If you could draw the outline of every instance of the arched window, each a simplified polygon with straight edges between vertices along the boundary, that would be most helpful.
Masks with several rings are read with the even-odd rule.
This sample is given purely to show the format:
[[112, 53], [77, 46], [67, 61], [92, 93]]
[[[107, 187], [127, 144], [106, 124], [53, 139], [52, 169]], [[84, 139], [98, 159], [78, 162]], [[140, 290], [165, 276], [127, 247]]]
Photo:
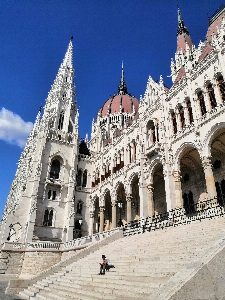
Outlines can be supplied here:
[[43, 226], [52, 226], [53, 216], [53, 209], [47, 208], [46, 209], [44, 215]]
[[73, 126], [70, 120], [69, 122], [68, 129], [68, 133], [73, 133]]
[[225, 83], [222, 75], [220, 73], [217, 77], [218, 86], [223, 103], [225, 100]]
[[81, 186], [82, 172], [81, 168], [80, 170], [79, 168], [77, 175], [77, 186]]
[[54, 179], [58, 179], [59, 178], [60, 168], [60, 161], [58, 159], [54, 159], [52, 162], [50, 172], [50, 178]]
[[211, 83], [210, 82], [207, 86], [207, 89], [208, 95], [212, 109], [214, 109], [217, 105], [217, 104], [214, 91], [213, 87]]
[[80, 200], [77, 204], [77, 214], [82, 214], [82, 210], [83, 206], [82, 208], [82, 203]]
[[178, 108], [179, 115], [180, 119], [181, 129], [183, 129], [185, 125], [184, 110], [182, 106], [180, 105]]
[[177, 132], [177, 125], [176, 116], [174, 112], [175, 111], [171, 111], [171, 118], [173, 129], [173, 133], [176, 134]]
[[87, 171], [86, 169], [83, 173], [83, 178], [82, 187], [86, 187], [87, 183]]
[[188, 115], [189, 117], [189, 122], [190, 124], [193, 123], [194, 119], [193, 121], [193, 116], [191, 104], [190, 100], [187, 100], [186, 104], [187, 104]]
[[60, 130], [64, 129], [63, 128], [64, 116], [64, 112], [61, 112], [59, 117], [58, 128]]
[[206, 113], [207, 112], [206, 109], [204, 98], [203, 92], [201, 91], [200, 90], [197, 94], [198, 99], [201, 111], [201, 115], [204, 116]]

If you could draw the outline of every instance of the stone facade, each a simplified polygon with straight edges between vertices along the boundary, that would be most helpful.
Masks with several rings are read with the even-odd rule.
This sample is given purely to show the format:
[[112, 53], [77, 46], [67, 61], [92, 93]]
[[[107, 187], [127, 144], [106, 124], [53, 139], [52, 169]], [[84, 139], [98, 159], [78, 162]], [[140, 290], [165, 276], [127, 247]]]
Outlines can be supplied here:
[[118, 93], [109, 98], [104, 104], [93, 121], [90, 141], [79, 141], [78, 130], [78, 113], [74, 99], [75, 87], [73, 82], [74, 72], [72, 64], [72, 41], [70, 41], [66, 54], [46, 101], [43, 114], [40, 111], [19, 162], [19, 166], [8, 197], [1, 225], [1, 244], [7, 241], [24, 243], [35, 241], [68, 241], [78, 237], [112, 229], [143, 217], [154, 217], [177, 208], [183, 208], [186, 215], [193, 213], [198, 203], [210, 199], [216, 199], [222, 206], [225, 201], [225, 123], [224, 119], [225, 105], [225, 43], [224, 38], [225, 32], [224, 7], [211, 19], [206, 40], [195, 47], [179, 10], [178, 12], [177, 50], [175, 54], [175, 61], [171, 59], [171, 76], [173, 84], [170, 89], [165, 86], [161, 75], [158, 83], [149, 77], [145, 93], [139, 101], [129, 93], [125, 81], [123, 66]]

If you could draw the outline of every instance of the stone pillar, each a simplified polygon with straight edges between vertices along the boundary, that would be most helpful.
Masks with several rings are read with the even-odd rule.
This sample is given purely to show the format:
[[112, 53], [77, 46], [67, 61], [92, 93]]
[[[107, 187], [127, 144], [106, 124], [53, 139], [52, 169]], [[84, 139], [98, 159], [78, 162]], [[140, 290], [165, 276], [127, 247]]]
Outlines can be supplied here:
[[117, 227], [116, 216], [116, 210], [117, 204], [116, 206], [116, 201], [113, 201], [111, 205], [112, 205], [112, 229]]
[[130, 145], [130, 152], [131, 150], [130, 158], [131, 156], [130, 162], [132, 163], [134, 160], [134, 146], [132, 142]]
[[90, 236], [93, 235], [93, 231], [94, 217], [94, 212], [91, 211], [90, 213], [89, 226], [89, 234]]
[[217, 196], [217, 195], [215, 183], [214, 177], [212, 169], [211, 161], [209, 157], [203, 157], [202, 160], [202, 165], [204, 170], [206, 183], [206, 187], [209, 199], [210, 198], [218, 197]]
[[100, 207], [100, 223], [99, 232], [103, 232], [104, 226], [104, 211], [105, 207], [101, 206], [103, 207]]
[[183, 207], [182, 188], [181, 190], [181, 180], [180, 171], [176, 171], [178, 170], [174, 171], [173, 172], [174, 181], [175, 187], [175, 195], [176, 203], [176, 207]]
[[153, 184], [149, 184], [145, 187], [147, 187], [148, 195], [148, 216], [153, 216], [154, 214], [154, 204], [153, 193], [154, 187], [153, 189]]
[[188, 109], [186, 102], [185, 102], [183, 106], [184, 112], [185, 125], [190, 125], [190, 121]]
[[126, 196], [127, 206], [127, 222], [130, 222], [132, 219], [132, 205], [131, 207], [132, 198], [133, 198], [131, 194], [129, 194]]
[[218, 105], [223, 103], [222, 97], [221, 95], [220, 88], [218, 83], [214, 84], [216, 85], [213, 85], [215, 96], [217, 104]]

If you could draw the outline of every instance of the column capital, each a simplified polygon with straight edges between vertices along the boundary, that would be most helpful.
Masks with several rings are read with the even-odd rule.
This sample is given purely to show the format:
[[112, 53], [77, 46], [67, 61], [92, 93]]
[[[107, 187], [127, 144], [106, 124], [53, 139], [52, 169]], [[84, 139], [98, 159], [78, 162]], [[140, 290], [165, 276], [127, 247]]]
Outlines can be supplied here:
[[181, 172], [179, 170], [175, 170], [172, 172], [174, 179], [174, 181], [179, 182], [180, 182], [181, 178]]
[[126, 196], [126, 200], [127, 202], [131, 202], [133, 198], [132, 194], [127, 194]]
[[201, 157], [201, 161], [203, 169], [205, 170], [209, 168], [212, 168], [211, 157]]
[[153, 185], [154, 184], [147, 184], [146, 186], [148, 193], [153, 193], [154, 188]]
[[112, 201], [111, 204], [112, 207], [116, 207], [117, 205], [116, 201]]
[[105, 208], [104, 206], [100, 206], [100, 212], [104, 212]]

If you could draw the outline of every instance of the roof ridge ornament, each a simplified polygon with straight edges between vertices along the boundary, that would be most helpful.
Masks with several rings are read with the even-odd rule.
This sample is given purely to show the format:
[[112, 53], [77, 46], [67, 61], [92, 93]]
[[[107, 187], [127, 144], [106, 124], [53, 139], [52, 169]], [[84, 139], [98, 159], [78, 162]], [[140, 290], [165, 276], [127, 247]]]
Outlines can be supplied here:
[[119, 94], [123, 95], [128, 94], [127, 89], [126, 83], [125, 82], [124, 75], [123, 60], [122, 63], [122, 73], [119, 87], [118, 88], [118, 94]]
[[184, 23], [179, 7], [178, 8], [178, 23], [177, 36], [183, 34], [181, 33], [185, 33], [189, 35], [189, 31], [188, 30]]

